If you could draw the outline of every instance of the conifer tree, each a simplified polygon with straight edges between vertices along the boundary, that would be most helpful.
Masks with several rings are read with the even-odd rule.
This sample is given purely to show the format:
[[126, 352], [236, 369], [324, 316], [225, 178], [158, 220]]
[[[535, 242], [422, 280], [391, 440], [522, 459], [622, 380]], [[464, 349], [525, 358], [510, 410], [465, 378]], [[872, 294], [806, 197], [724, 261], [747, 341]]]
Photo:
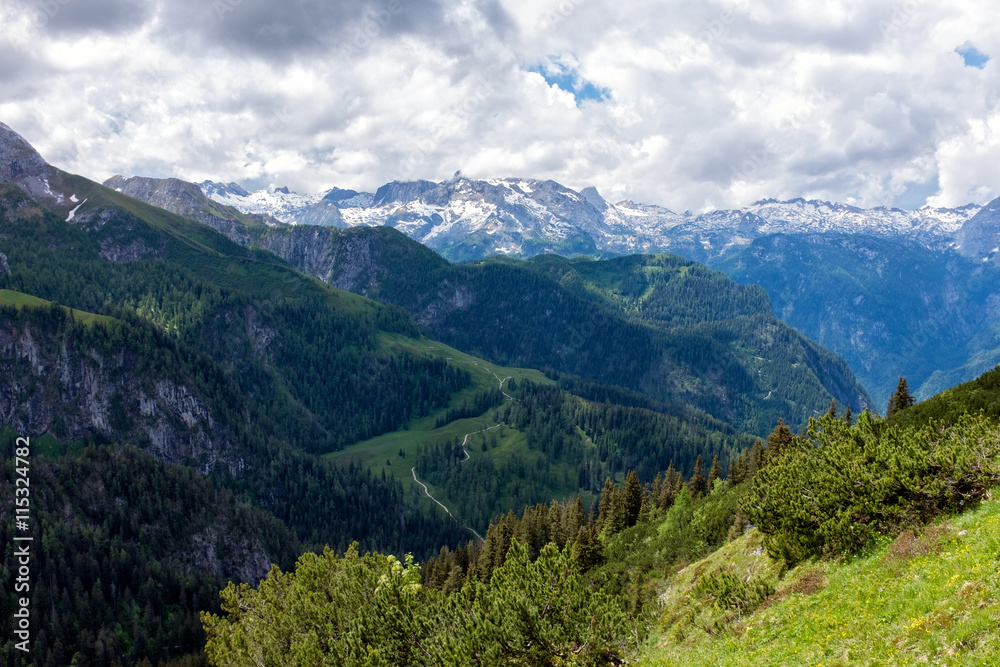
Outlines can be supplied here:
[[825, 416], [832, 420], [837, 418], [836, 407], [836, 400], [832, 398], [828, 411]]
[[752, 447], [748, 462], [747, 479], [752, 478], [766, 463], [764, 452], [763, 443], [760, 438], [757, 438]]
[[772, 433], [768, 435], [766, 441], [768, 445], [766, 453], [769, 460], [773, 460], [784, 454], [792, 445], [795, 437], [790, 428], [784, 424], [783, 419], [779, 418], [778, 423]]
[[603, 488], [599, 504], [598, 526], [601, 531], [606, 531], [610, 533], [614, 533], [618, 531], [618, 507], [619, 503], [616, 491], [616, 486], [613, 480], [607, 477]]
[[891, 396], [888, 404], [886, 417], [890, 418], [896, 413], [914, 405], [916, 401], [910, 392], [905, 377], [900, 375], [896, 390]]
[[675, 478], [677, 473], [672, 460], [662, 480], [662, 483], [656, 501], [657, 506], [661, 511], [669, 508], [672, 503], [675, 496], [677, 487], [675, 483]]
[[718, 455], [714, 456], [712, 465], [708, 476], [707, 487], [708, 492], [711, 493], [714, 488], [715, 481], [721, 477], [721, 467], [719, 463]]
[[579, 493], [571, 506], [567, 507], [563, 515], [564, 522], [562, 528], [562, 532], [568, 542], [575, 539], [579, 529], [587, 523], [587, 518], [583, 504], [581, 495]]
[[844, 420], [849, 427], [852, 423], [852, 413], [849, 405], [845, 411]]
[[693, 472], [688, 484], [688, 488], [691, 495], [695, 498], [701, 497], [705, 495], [707, 490], [707, 481], [704, 475], [703, 466], [703, 460], [701, 455], [698, 455]]
[[604, 563], [605, 559], [604, 546], [595, 526], [581, 528], [573, 545], [572, 553], [581, 571], [585, 572]]
[[637, 475], [633, 469], [627, 474], [621, 503], [624, 527], [630, 527], [635, 525], [638, 520], [642, 505], [642, 489]]
[[730, 483], [734, 485], [742, 483], [747, 477], [747, 469], [749, 454], [748, 450], [742, 450], [730, 467], [729, 478]]

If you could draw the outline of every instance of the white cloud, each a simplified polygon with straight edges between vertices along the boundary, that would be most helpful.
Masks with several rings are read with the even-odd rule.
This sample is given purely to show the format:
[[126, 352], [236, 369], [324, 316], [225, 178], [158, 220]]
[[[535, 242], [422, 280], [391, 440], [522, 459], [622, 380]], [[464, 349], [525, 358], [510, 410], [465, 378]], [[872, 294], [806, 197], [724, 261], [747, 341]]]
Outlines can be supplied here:
[[[760, 197], [815, 197], [869, 205], [930, 202], [948, 206], [1000, 195], [997, 66], [967, 67], [955, 48], [973, 43], [985, 55], [999, 52], [991, 3], [914, 0], [875, 3], [738, 0], [701, 3], [597, 0], [487, 1], [380, 0], [276, 5], [259, 0], [222, 0], [230, 10], [215, 12], [211, 3], [98, 3], [70, 0], [44, 22], [26, 1], [1, 8], [0, 18], [34, 38], [0, 44], [5, 95], [0, 116], [57, 165], [99, 180], [116, 173], [243, 182], [250, 187], [275, 183], [310, 192], [333, 186], [372, 190], [391, 178], [445, 179], [459, 168], [467, 175], [549, 177], [574, 188], [595, 185], [609, 198], [628, 197], [681, 210], [742, 205]], [[607, 94], [607, 99], [582, 101], [528, 70], [543, 62], [560, 62]], [[82, 7], [107, 17], [75, 18]]]

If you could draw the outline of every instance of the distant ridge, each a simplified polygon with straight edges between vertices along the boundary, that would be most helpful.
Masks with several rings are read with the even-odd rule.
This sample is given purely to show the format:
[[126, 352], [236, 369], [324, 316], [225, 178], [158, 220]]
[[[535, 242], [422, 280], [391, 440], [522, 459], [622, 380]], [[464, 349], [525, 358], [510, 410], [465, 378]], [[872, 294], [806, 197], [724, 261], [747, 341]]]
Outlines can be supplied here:
[[[786, 201], [766, 198], [740, 209], [676, 213], [664, 207], [627, 200], [607, 202], [593, 186], [578, 192], [552, 181], [524, 178], [470, 179], [459, 177], [437, 183], [429, 181], [391, 182], [370, 193], [335, 188], [322, 194], [300, 195], [283, 188], [250, 193], [237, 184], [199, 183], [206, 196], [247, 213], [268, 213], [284, 223], [342, 226], [392, 226], [451, 259], [474, 259], [499, 254], [527, 257], [542, 253], [607, 255], [671, 252], [699, 261], [710, 261], [755, 239], [775, 233], [796, 234], [831, 233], [867, 234], [881, 238], [904, 237], [937, 248], [958, 244], [963, 227], [984, 207], [974, 204], [953, 208], [926, 207], [912, 211], [882, 207], [865, 209], [853, 205], [795, 198]], [[986, 245], [1000, 239], [1000, 228], [988, 228]], [[983, 243], [965, 244], [960, 246], [975, 254]]]

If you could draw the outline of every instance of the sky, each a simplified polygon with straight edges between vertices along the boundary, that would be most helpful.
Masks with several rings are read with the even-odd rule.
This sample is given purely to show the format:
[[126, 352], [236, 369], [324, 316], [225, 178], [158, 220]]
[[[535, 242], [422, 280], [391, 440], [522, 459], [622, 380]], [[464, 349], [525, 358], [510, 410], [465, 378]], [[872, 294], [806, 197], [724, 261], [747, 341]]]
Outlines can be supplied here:
[[1000, 194], [1000, 77], [994, 60], [1000, 50], [994, 6], [986, 0], [903, 1], [679, 0], [666, 2], [594, 0], [294, 0], [283, 2], [260, 0], [0, 0], [0, 118], [34, 145], [51, 164], [98, 181], [115, 174], [237, 182], [251, 189], [284, 186], [306, 194], [336, 187], [370, 191], [391, 180], [508, 177], [552, 179], [574, 189], [595, 186], [610, 202], [624, 199], [698, 212], [746, 205], [760, 199], [805, 197], [864, 206], [921, 207], [984, 203]]

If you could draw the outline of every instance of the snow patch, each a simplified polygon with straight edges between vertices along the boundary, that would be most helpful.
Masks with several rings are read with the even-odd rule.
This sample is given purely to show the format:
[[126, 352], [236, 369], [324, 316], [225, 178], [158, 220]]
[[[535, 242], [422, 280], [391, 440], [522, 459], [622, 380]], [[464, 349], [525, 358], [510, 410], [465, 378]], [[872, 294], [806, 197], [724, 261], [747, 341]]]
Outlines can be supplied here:
[[[75, 216], [77, 211], [81, 207], [86, 203], [87, 199], [85, 199], [74, 208], [69, 212], [66, 222], [71, 221]], [[75, 195], [70, 199], [75, 202]]]

